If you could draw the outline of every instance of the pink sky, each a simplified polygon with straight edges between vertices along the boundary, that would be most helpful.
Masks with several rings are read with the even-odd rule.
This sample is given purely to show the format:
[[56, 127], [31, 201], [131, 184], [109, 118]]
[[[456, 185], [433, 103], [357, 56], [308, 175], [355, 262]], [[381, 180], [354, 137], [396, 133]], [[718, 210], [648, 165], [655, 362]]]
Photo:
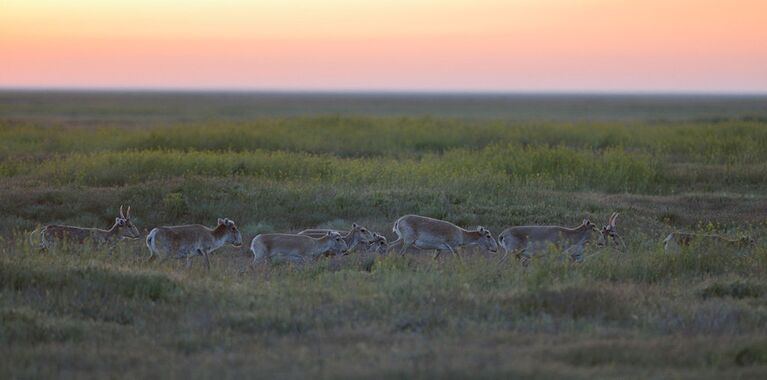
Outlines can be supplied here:
[[472, 0], [393, 0], [384, 3], [343, 0], [303, 1], [190, 0], [186, 1], [113, 0], [37, 1], [3, 0], [0, 4], [0, 87], [157, 88], [191, 89], [334, 90], [593, 91], [767, 92], [767, 1], [655, 0], [636, 1], [576, 0]]

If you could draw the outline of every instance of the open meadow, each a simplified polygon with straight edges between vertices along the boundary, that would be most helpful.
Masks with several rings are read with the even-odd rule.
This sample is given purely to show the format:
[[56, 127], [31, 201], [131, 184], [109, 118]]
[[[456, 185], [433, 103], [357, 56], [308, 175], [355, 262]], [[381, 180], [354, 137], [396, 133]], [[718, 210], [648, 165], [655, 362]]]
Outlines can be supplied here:
[[[70, 93], [2, 92], [0, 96], [0, 378], [227, 378], [250, 377], [305, 378], [616, 378], [762, 379], [767, 377], [767, 97], [471, 95]], [[297, 232], [307, 228], [346, 229], [355, 222], [395, 239], [391, 223], [404, 214], [420, 214], [451, 221], [463, 227], [486, 226], [495, 236], [509, 226], [536, 224], [578, 225], [587, 216], [601, 228], [615, 211], [626, 249], [596, 246], [596, 232], [581, 264], [573, 264], [555, 252], [534, 257], [529, 267], [480, 250], [466, 249], [462, 261], [448, 254], [432, 260], [430, 253], [377, 256], [357, 253], [303, 265], [253, 266], [248, 243], [260, 232]], [[108, 229], [122, 205], [128, 205], [143, 236], [155, 226], [196, 223], [212, 226], [219, 217], [235, 220], [243, 234], [242, 248], [224, 247], [213, 254], [209, 274], [198, 256], [188, 270], [180, 260], [149, 261], [144, 239], [121, 241], [114, 250], [72, 247], [41, 252], [30, 243], [30, 232], [49, 222]], [[741, 249], [698, 243], [675, 254], [664, 254], [663, 239], [674, 230], [756, 239], [755, 247]]]

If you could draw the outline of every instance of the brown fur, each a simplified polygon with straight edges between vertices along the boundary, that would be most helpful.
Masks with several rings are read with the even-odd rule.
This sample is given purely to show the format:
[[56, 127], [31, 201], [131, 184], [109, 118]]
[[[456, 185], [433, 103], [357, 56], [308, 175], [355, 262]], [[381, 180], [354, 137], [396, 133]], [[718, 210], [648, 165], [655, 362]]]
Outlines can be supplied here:
[[191, 265], [190, 258], [199, 255], [203, 256], [208, 271], [210, 269], [209, 254], [228, 243], [239, 247], [242, 243], [241, 233], [234, 222], [228, 219], [219, 219], [216, 227], [212, 229], [202, 225], [190, 225], [159, 227], [153, 229], [147, 237], [147, 246], [150, 251], [150, 259], [163, 252], [162, 261], [172, 256], [178, 258], [186, 258], [187, 268]]
[[263, 260], [270, 261], [274, 256], [281, 255], [293, 260], [301, 260], [310, 259], [314, 260], [328, 253], [334, 255], [347, 252], [348, 247], [340, 234], [336, 232], [328, 231], [325, 235], [319, 238], [313, 238], [305, 235], [291, 234], [261, 234], [255, 237], [251, 243], [251, 251], [254, 256], [254, 265]]
[[354, 250], [361, 242], [364, 245], [374, 240], [373, 234], [366, 228], [355, 223], [353, 223], [352, 228], [348, 231], [341, 231], [326, 229], [309, 229], [299, 232], [299, 235], [304, 235], [315, 238], [319, 238], [324, 236], [330, 231], [336, 232], [342, 235], [342, 237], [346, 243], [350, 252]]
[[446, 221], [415, 215], [407, 215], [400, 218], [394, 223], [393, 231], [400, 237], [388, 247], [392, 249], [399, 245], [399, 254], [404, 255], [411, 246], [423, 250], [437, 250], [435, 260], [442, 251], [448, 251], [461, 258], [455, 250], [460, 247], [468, 245], [479, 245], [492, 252], [496, 252], [498, 247], [496, 242], [489, 230], [481, 226], [476, 230], [467, 230]]
[[122, 205], [120, 208], [120, 215], [116, 217], [114, 225], [108, 230], [93, 228], [86, 228], [62, 225], [49, 225], [41, 228], [40, 233], [40, 249], [47, 249], [61, 242], [81, 245], [87, 242], [95, 244], [99, 246], [112, 245], [120, 240], [127, 239], [136, 239], [140, 237], [140, 233], [134, 224], [130, 221], [130, 207], [128, 207], [128, 212], [124, 216]]
[[571, 256], [574, 261], [579, 262], [583, 259], [583, 249], [592, 232], [598, 231], [595, 225], [586, 218], [580, 225], [573, 228], [558, 226], [521, 226], [508, 228], [499, 235], [499, 242], [507, 254], [515, 252], [525, 266], [535, 252], [552, 246], [559, 250], [566, 251], [572, 251]]

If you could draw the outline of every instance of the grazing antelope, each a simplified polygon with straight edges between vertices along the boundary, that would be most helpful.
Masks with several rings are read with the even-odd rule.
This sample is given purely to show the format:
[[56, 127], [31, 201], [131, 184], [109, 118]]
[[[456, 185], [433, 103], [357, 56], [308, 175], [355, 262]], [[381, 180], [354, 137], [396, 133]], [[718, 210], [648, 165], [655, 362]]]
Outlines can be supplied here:
[[615, 223], [619, 213], [613, 212], [610, 217], [607, 224], [603, 226], [600, 232], [601, 234], [601, 240], [598, 245], [607, 245], [609, 238], [612, 238], [614, 243], [616, 247], [620, 247], [624, 248], [626, 247], [625, 243], [622, 238], [618, 233]]
[[325, 229], [309, 229], [299, 232], [299, 235], [303, 235], [315, 238], [319, 238], [325, 235], [330, 231], [336, 232], [342, 235], [342, 239], [345, 241], [350, 252], [356, 248], [358, 244], [362, 243], [366, 244], [374, 239], [371, 231], [366, 228], [355, 223], [353, 223], [351, 229], [347, 232]]
[[547, 249], [551, 246], [571, 254], [572, 261], [579, 262], [583, 260], [584, 245], [589, 239], [592, 232], [599, 232], [595, 224], [585, 218], [579, 226], [572, 228], [557, 226], [521, 226], [508, 228], [499, 235], [499, 242], [506, 252], [504, 259], [510, 252], [514, 252], [525, 267], [536, 251]]
[[367, 242], [366, 253], [374, 253], [382, 255], [386, 253], [388, 248], [388, 242], [385, 236], [374, 232], [373, 236], [373, 240]]
[[421, 250], [437, 250], [433, 259], [437, 259], [442, 251], [449, 251], [460, 259], [456, 249], [463, 246], [474, 245], [479, 245], [491, 252], [497, 252], [498, 246], [490, 231], [481, 226], [472, 231], [464, 229], [446, 221], [415, 215], [407, 215], [400, 218], [394, 223], [393, 230], [399, 238], [391, 244], [389, 249], [401, 244], [399, 252], [403, 256], [408, 248], [412, 246]]
[[107, 230], [95, 228], [85, 228], [62, 225], [50, 225], [42, 227], [40, 231], [40, 249], [46, 249], [57, 244], [59, 242], [67, 242], [79, 244], [83, 244], [87, 242], [91, 242], [99, 246], [107, 245], [111, 246], [119, 240], [128, 239], [136, 239], [140, 237], [140, 233], [134, 224], [130, 221], [130, 205], [127, 209], [127, 213], [123, 214], [123, 207], [121, 204], [119, 216], [115, 217], [115, 223], [111, 228]]
[[291, 260], [297, 260], [302, 261], [307, 258], [316, 259], [324, 255], [336, 255], [348, 252], [348, 246], [343, 238], [339, 233], [332, 231], [327, 231], [322, 237], [316, 238], [304, 235], [292, 234], [280, 234], [276, 233], [266, 234], [261, 234], [254, 237], [251, 243], [250, 249], [254, 256], [254, 265], [263, 259], [270, 261], [274, 257], [279, 255], [284, 256]]
[[754, 239], [750, 237], [744, 237], [737, 239], [732, 239], [714, 234], [701, 234], [677, 232], [671, 232], [664, 240], [664, 251], [667, 253], [674, 251], [678, 251], [681, 247], [688, 247], [692, 244], [698, 242], [708, 242], [724, 246], [736, 248], [742, 248], [754, 246], [756, 243]]
[[189, 225], [156, 227], [147, 235], [146, 244], [150, 252], [150, 260], [160, 253], [164, 254], [162, 261], [173, 255], [177, 258], [186, 258], [187, 269], [191, 265], [190, 258], [199, 255], [203, 256], [207, 270], [210, 270], [209, 254], [228, 243], [236, 247], [242, 246], [242, 236], [233, 220], [219, 218], [217, 226], [212, 229], [202, 225]]

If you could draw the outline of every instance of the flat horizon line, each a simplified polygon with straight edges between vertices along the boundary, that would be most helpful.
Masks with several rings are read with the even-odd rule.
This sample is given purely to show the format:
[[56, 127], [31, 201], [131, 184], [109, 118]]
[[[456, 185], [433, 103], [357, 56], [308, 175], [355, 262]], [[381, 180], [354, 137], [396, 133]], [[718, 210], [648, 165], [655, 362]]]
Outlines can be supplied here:
[[437, 90], [423, 89], [286, 89], [264, 88], [190, 87], [66, 87], [60, 86], [44, 87], [0, 86], [0, 92], [8, 93], [15, 92], [98, 93], [129, 93], [206, 94], [304, 95], [435, 95], [458, 96], [462, 95], [489, 96], [716, 96], [749, 97], [767, 97], [767, 91], [703, 91], [681, 90], [490, 90], [456, 89]]

